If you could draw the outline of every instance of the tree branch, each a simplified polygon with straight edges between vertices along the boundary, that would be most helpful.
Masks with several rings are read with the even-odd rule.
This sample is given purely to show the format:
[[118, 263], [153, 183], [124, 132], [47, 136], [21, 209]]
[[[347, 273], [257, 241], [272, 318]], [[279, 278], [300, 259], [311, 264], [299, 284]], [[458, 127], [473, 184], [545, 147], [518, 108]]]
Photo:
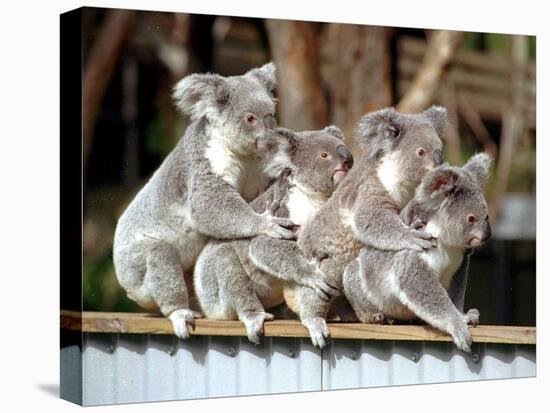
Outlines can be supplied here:
[[401, 100], [397, 107], [399, 111], [409, 113], [422, 111], [430, 104], [435, 94], [441, 78], [446, 71], [457, 49], [461, 43], [464, 35], [463, 32], [442, 30], [434, 33], [429, 37], [428, 46], [422, 64], [417, 73], [410, 88]]

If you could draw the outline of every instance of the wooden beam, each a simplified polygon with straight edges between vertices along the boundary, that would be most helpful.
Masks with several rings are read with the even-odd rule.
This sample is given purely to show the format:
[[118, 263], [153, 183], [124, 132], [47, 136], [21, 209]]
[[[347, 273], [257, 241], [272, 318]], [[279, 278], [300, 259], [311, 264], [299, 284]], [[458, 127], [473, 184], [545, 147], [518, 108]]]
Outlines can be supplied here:
[[[91, 333], [167, 334], [173, 334], [172, 324], [169, 320], [159, 315], [142, 313], [77, 312], [61, 310], [61, 328]], [[333, 339], [353, 339], [415, 341], [437, 341], [448, 342], [452, 341], [450, 336], [425, 325], [378, 325], [358, 323], [329, 323], [330, 334]], [[536, 344], [536, 327], [498, 326], [481, 325], [470, 329], [474, 343]], [[196, 319], [196, 329], [190, 333], [194, 335], [229, 336], [246, 336], [246, 331], [243, 324], [239, 321], [224, 321], [205, 319]], [[264, 323], [265, 337], [309, 337], [307, 329], [295, 320], [275, 320]]]

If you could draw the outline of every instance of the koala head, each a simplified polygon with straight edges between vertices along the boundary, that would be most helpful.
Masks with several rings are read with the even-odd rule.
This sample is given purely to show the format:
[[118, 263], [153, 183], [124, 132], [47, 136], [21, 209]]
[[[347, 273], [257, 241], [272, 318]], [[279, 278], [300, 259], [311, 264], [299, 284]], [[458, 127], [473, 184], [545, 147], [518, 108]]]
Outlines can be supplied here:
[[488, 218], [488, 209], [483, 193], [483, 187], [488, 179], [492, 158], [487, 154], [481, 153], [473, 156], [463, 167], [455, 167], [444, 164], [429, 172], [418, 187], [415, 200], [432, 211], [432, 215], [442, 232], [437, 236], [442, 243], [450, 246], [464, 248], [478, 247], [487, 241], [491, 235], [491, 229]]
[[215, 74], [192, 74], [179, 81], [174, 88], [173, 94], [177, 107], [185, 114], [189, 115], [192, 121], [203, 118], [207, 120], [208, 124], [230, 149], [240, 154], [250, 154], [255, 152], [257, 141], [266, 137], [276, 127], [275, 112], [276, 101], [274, 95], [276, 85], [275, 64], [269, 63], [261, 67], [253, 69], [243, 75], [226, 77]]
[[396, 182], [404, 182], [416, 187], [426, 172], [443, 163], [442, 150], [442, 139], [446, 128], [447, 118], [446, 110], [441, 107], [433, 106], [423, 112], [416, 114], [401, 114], [391, 107], [365, 115], [360, 121], [356, 129], [357, 138], [363, 149], [364, 155], [371, 161], [385, 163], [387, 169], [391, 171]]
[[278, 128], [267, 149], [266, 162], [266, 171], [271, 176], [277, 176], [284, 171], [288, 171], [293, 182], [305, 192], [311, 194], [321, 194], [330, 196], [337, 186], [346, 175], [353, 165], [353, 156], [343, 142], [344, 137], [340, 129], [334, 126], [329, 126], [322, 130], [300, 132], [296, 133], [286, 129]]

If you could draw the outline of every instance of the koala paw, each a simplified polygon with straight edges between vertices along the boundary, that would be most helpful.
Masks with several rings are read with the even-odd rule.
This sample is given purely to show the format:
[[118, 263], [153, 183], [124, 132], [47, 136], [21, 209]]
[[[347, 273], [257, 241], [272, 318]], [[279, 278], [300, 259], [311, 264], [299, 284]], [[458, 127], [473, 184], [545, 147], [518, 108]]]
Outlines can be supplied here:
[[457, 348], [465, 352], [470, 353], [471, 351], [472, 340], [471, 335], [469, 331], [467, 323], [461, 323], [455, 327], [451, 333], [454, 342]]
[[178, 309], [171, 313], [169, 317], [172, 323], [175, 335], [179, 338], [183, 339], [187, 339], [189, 337], [190, 333], [188, 329], [188, 324], [194, 331], [195, 327], [195, 318], [200, 318], [204, 317], [202, 313], [188, 309]]
[[373, 324], [377, 324], [381, 325], [385, 324], [386, 320], [384, 313], [380, 312], [373, 314], [371, 319]]
[[317, 294], [322, 300], [327, 301], [332, 297], [336, 296], [340, 294], [340, 290], [335, 286], [327, 282], [326, 279], [328, 278], [322, 271], [317, 271], [314, 276], [307, 277], [303, 279], [302, 283], [306, 286], [315, 290]]
[[248, 311], [242, 315], [241, 320], [245, 325], [247, 332], [247, 336], [249, 341], [257, 345], [260, 344], [260, 338], [264, 333], [263, 325], [265, 321], [270, 321], [274, 319], [274, 315], [266, 312]]
[[411, 243], [409, 248], [418, 251], [423, 251], [428, 250], [437, 246], [437, 238], [433, 237], [429, 232], [418, 230], [411, 230], [412, 236]]
[[408, 227], [414, 230], [420, 230], [425, 227], [426, 223], [426, 221], [418, 218]]
[[267, 211], [262, 215], [264, 219], [264, 224], [261, 233], [268, 236], [272, 238], [283, 239], [287, 239], [291, 240], [296, 239], [296, 233], [287, 227], [293, 227], [294, 225], [290, 219], [284, 218], [275, 217], [271, 215]]
[[329, 334], [329, 330], [325, 320], [319, 317], [302, 319], [302, 324], [308, 329], [313, 345], [321, 349], [325, 347], [328, 341]]
[[474, 308], [469, 310], [468, 311], [464, 316], [464, 318], [467, 324], [476, 327], [479, 323], [480, 314], [478, 310]]

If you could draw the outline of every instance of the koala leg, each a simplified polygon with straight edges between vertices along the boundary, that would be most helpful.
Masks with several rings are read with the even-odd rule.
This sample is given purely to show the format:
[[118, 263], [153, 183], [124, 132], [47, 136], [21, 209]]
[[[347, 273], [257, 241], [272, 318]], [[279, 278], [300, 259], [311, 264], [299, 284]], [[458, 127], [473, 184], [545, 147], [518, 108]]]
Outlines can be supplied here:
[[344, 272], [343, 279], [343, 284], [344, 294], [356, 315], [359, 320], [364, 323], [375, 324], [383, 324], [385, 316], [367, 301], [365, 287], [361, 280], [365, 275], [361, 266], [361, 258], [356, 258], [348, 264]]
[[329, 330], [326, 321], [327, 314], [330, 308], [331, 301], [322, 300], [312, 288], [296, 285], [293, 292], [293, 297], [295, 301], [291, 307], [295, 309], [298, 314], [303, 325], [308, 329], [313, 345], [317, 347], [322, 348], [326, 346], [329, 335]]
[[396, 297], [407, 307], [419, 317], [434, 327], [451, 335], [458, 348], [469, 353], [472, 341], [467, 322], [467, 317], [455, 307], [448, 294], [439, 281], [439, 279], [416, 254], [406, 251], [398, 254], [399, 259], [395, 259], [389, 283]]
[[[296, 284], [292, 295], [285, 291], [285, 298], [292, 296], [294, 303], [289, 303], [290, 307], [299, 314], [302, 324], [308, 329], [313, 345], [317, 347], [322, 348], [326, 346], [329, 334], [329, 330], [326, 321], [327, 315], [333, 301], [333, 296], [328, 299], [322, 299], [314, 289]], [[320, 265], [321, 269], [326, 276], [328, 282], [340, 291], [342, 282], [342, 262], [338, 259], [327, 258], [322, 261]]]
[[219, 284], [219, 292], [220, 300], [234, 309], [238, 317], [244, 324], [246, 328], [248, 339], [255, 344], [260, 344], [260, 338], [263, 334], [263, 322], [275, 319], [272, 314], [265, 312], [263, 305], [258, 297], [253, 283], [241, 262], [237, 253], [231, 244], [221, 244], [218, 250], [216, 270]]
[[143, 286], [151, 296], [159, 308], [163, 315], [167, 316], [172, 322], [176, 336], [184, 339], [189, 337], [188, 324], [194, 328], [195, 322], [195, 317], [200, 317], [200, 313], [193, 311], [189, 308], [188, 295], [183, 273], [181, 266], [178, 252], [174, 247], [167, 243], [158, 241], [149, 247], [146, 259], [146, 271], [144, 279]]
[[316, 262], [308, 261], [295, 241], [277, 239], [262, 235], [251, 240], [249, 251], [249, 255], [252, 261], [257, 267], [273, 276], [287, 281], [291, 281], [314, 289], [323, 300], [339, 294], [338, 288], [330, 283], [327, 276], [320, 269]]

